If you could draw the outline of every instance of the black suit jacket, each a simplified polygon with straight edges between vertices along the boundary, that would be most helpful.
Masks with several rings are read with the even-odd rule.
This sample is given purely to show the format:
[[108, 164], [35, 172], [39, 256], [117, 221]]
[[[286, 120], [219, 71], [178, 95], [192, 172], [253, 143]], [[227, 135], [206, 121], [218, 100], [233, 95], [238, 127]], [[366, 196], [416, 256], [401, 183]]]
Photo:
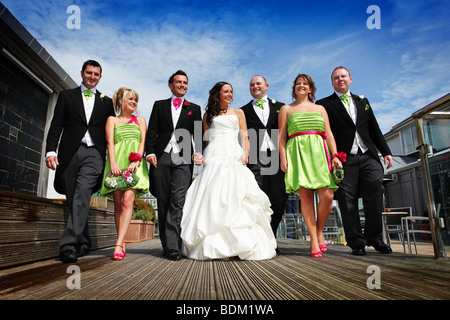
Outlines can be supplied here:
[[[146, 142], [146, 155], [155, 154], [158, 159], [161, 156], [170, 140], [173, 133], [175, 132], [177, 142], [181, 142], [181, 131], [175, 131], [178, 129], [185, 129], [195, 138], [196, 147], [201, 146], [202, 137], [201, 112], [200, 106], [186, 100], [184, 100], [179, 118], [176, 126], [174, 129], [172, 118], [172, 111], [171, 98], [168, 99], [157, 101], [154, 104], [152, 112], [149, 121]], [[191, 142], [191, 148], [189, 158], [189, 160], [193, 153], [193, 146]], [[195, 121], [200, 121], [195, 125]], [[197, 152], [201, 152], [201, 150], [197, 150]], [[200, 144], [197, 143], [198, 140]]]
[[[267, 130], [268, 133], [273, 143], [278, 151], [278, 141], [277, 137], [271, 137], [271, 130], [274, 129], [278, 130], [278, 115], [280, 108], [285, 104], [268, 98], [270, 110], [269, 118], [266, 125], [263, 124], [258, 116], [255, 111], [251, 101], [247, 104], [241, 108], [245, 114], [247, 125], [247, 129], [252, 129], [256, 130], [257, 139], [257, 143], [258, 153], [261, 148], [262, 142], [263, 135], [259, 134], [260, 130]], [[254, 146], [254, 141], [250, 141], [251, 148]]]
[[[100, 98], [101, 94], [98, 90], [96, 92], [94, 106], [89, 122], [87, 124], [82, 97], [81, 87], [76, 88], [63, 91], [59, 94], [51, 124], [49, 130], [46, 143], [46, 152], [53, 151], [57, 151], [59, 164], [56, 171], [54, 185], [56, 191], [62, 194], [66, 193], [60, 182], [60, 178], [70, 160], [77, 150], [87, 130], [88, 130], [99, 153], [106, 158], [106, 146], [105, 127], [108, 116], [115, 116], [112, 100], [107, 97]], [[97, 188], [101, 185], [101, 176]]]
[[359, 96], [352, 94], [353, 99], [356, 105], [357, 111], [357, 120], [355, 124], [348, 113], [337, 94], [333, 94], [316, 102], [316, 104], [324, 106], [328, 114], [331, 129], [333, 133], [337, 146], [338, 151], [349, 155], [353, 142], [357, 130], [363, 142], [374, 157], [379, 160], [377, 148], [383, 156], [390, 155], [391, 152], [380, 129], [372, 109], [369, 102], [366, 98], [360, 98]]
[[[202, 142], [202, 127], [201, 110], [199, 106], [186, 100], [184, 100], [178, 121], [174, 129], [172, 117], [172, 107], [171, 98], [164, 100], [155, 101], [149, 121], [145, 147], [147, 156], [154, 153], [159, 160], [170, 140], [173, 133], [175, 132], [177, 143], [182, 141], [181, 135], [183, 130], [179, 131], [176, 129], [186, 129], [194, 138], [195, 144], [198, 152], [202, 152], [201, 148]], [[180, 155], [185, 162], [190, 163], [191, 172], [193, 170], [192, 155], [194, 151], [191, 137], [190, 144], [190, 153], [184, 152], [187, 150], [181, 150]], [[154, 167], [150, 164], [150, 191], [153, 195], [158, 196], [155, 187], [155, 182], [156, 176]]]

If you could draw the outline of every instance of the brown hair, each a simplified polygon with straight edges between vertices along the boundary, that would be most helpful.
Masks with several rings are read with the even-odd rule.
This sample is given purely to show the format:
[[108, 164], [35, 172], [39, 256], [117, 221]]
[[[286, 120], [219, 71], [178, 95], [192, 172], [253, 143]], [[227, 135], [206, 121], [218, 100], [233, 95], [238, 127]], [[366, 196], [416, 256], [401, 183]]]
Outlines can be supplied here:
[[209, 96], [207, 104], [205, 110], [206, 108], [206, 122], [209, 128], [212, 122], [212, 119], [217, 116], [221, 114], [219, 99], [220, 91], [224, 85], [232, 85], [228, 83], [223, 81], [219, 81], [221, 82], [217, 82], [209, 92]]
[[311, 77], [309, 75], [303, 74], [299, 74], [295, 79], [293, 83], [292, 92], [292, 96], [294, 100], [297, 98], [295, 91], [295, 89], [296, 83], [299, 78], [302, 78], [307, 81], [310, 87], [311, 91], [311, 92], [308, 97], [311, 102], [313, 102], [315, 99], [315, 93], [317, 89], [316, 90], [315, 84]]
[[333, 82], [333, 75], [336, 70], [343, 69], [347, 71], [349, 76], [350, 77], [351, 77], [350, 72], [346, 67], [340, 66], [338, 67], [336, 67], [333, 71], [331, 75], [331, 79]]

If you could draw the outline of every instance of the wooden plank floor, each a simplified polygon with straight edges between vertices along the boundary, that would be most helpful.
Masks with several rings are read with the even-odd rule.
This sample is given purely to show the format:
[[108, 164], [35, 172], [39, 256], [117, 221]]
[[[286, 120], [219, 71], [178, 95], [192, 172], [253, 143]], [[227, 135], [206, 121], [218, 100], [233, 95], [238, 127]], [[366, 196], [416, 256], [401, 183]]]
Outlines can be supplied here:
[[[0, 300], [192, 300], [386, 300], [450, 300], [450, 262], [446, 260], [437, 260], [429, 256], [406, 255], [402, 251], [387, 255], [383, 255], [369, 248], [366, 256], [356, 257], [350, 254], [350, 249], [341, 245], [330, 245], [328, 251], [322, 259], [309, 258], [309, 244], [295, 240], [278, 240], [281, 253], [274, 259], [263, 261], [218, 260], [214, 261], [197, 261], [185, 259], [178, 261], [170, 261], [162, 257], [162, 253], [159, 238], [143, 242], [128, 244], [127, 257], [122, 261], [115, 261], [111, 259], [113, 248], [98, 250], [80, 259], [76, 265], [80, 271], [80, 289], [69, 289], [67, 283], [74, 284], [72, 272], [67, 270], [70, 265], [61, 263], [57, 258], [0, 270]], [[375, 284], [372, 278], [374, 273], [367, 270], [372, 266], [379, 269], [380, 289], [369, 289], [366, 283]]]

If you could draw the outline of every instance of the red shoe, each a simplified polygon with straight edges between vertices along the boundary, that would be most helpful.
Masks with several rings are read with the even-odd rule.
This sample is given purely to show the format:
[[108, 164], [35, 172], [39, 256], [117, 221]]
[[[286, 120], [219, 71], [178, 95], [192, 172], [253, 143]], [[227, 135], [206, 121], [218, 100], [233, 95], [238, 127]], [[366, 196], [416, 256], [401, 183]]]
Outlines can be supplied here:
[[123, 252], [124, 258], [126, 255], [126, 249], [127, 245], [126, 242], [123, 242]]
[[[120, 261], [118, 260], [123, 260], [125, 255], [122, 253], [114, 253], [112, 259], [115, 260]], [[116, 247], [119, 247], [123, 248], [122, 246], [118, 245], [116, 245]]]
[[322, 251], [318, 251], [314, 252], [311, 252], [311, 257], [318, 258], [322, 258], [323, 256], [323, 255]]
[[321, 252], [325, 253], [327, 250], [327, 245], [325, 244], [321, 245], [319, 245], [319, 247], [321, 251]]

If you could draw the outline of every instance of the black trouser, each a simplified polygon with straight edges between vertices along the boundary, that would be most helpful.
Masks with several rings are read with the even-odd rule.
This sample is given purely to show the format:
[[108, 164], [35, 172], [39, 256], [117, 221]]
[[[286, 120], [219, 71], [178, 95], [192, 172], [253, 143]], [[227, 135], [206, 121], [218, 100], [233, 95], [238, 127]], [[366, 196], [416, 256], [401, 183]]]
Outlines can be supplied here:
[[[344, 228], [346, 241], [349, 246], [354, 249], [360, 246], [372, 245], [382, 241], [382, 212], [384, 207], [383, 198], [383, 169], [381, 162], [366, 152], [365, 154], [359, 153], [356, 155], [348, 155], [347, 160], [344, 164], [344, 180], [339, 184], [339, 188], [336, 192], [336, 196], [338, 201]], [[358, 198], [362, 198], [363, 200], [365, 222], [364, 229], [364, 234], [362, 231], [358, 206]]]
[[90, 201], [93, 190], [104, 170], [104, 164], [101, 156], [95, 147], [88, 147], [81, 144], [77, 151], [71, 159], [62, 176], [61, 184], [65, 187], [67, 201], [69, 208], [69, 217], [64, 231], [60, 239], [60, 252], [67, 250], [79, 251], [83, 247], [90, 249], [91, 243], [87, 223], [90, 205]]
[[180, 164], [174, 161], [174, 153], [169, 154], [164, 152], [157, 162], [157, 168], [152, 168], [152, 177], [151, 182], [156, 193], [158, 208], [158, 218], [160, 239], [164, 252], [172, 250], [181, 251], [182, 241], [180, 235], [180, 228], [186, 193], [192, 181], [192, 165], [188, 164]]

